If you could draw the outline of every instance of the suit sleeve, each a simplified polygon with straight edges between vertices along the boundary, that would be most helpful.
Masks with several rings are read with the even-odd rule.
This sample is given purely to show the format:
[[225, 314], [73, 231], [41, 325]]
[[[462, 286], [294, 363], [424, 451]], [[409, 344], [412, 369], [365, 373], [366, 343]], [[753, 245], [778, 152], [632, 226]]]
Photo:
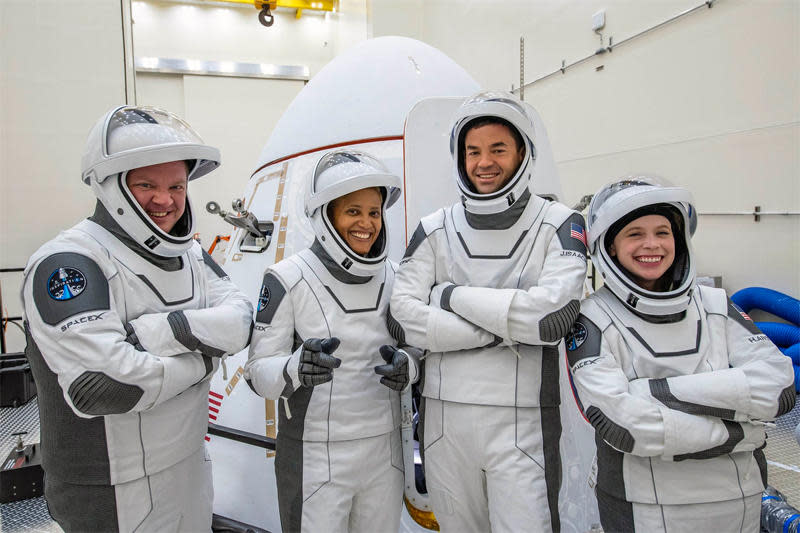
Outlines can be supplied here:
[[568, 332], [579, 312], [583, 285], [586, 274], [586, 247], [581, 236], [585, 234], [583, 216], [574, 212], [554, 233], [548, 246], [544, 263], [537, 285], [528, 288], [506, 289], [456, 286], [443, 298], [445, 306], [464, 319], [507, 341], [532, 345], [557, 344]]
[[669, 408], [653, 400], [642, 385], [645, 379], [629, 381], [614, 354], [624, 349], [621, 337], [610, 327], [603, 332], [586, 316], [581, 314], [566, 339], [568, 362], [579, 405], [585, 416], [595, 429], [598, 436], [617, 450], [639, 456], [659, 456], [664, 460], [706, 459], [733, 452], [753, 450], [763, 444], [765, 437], [763, 426], [724, 420], [712, 416], [693, 414]]
[[[170, 357], [162, 357], [147, 351], [139, 351], [126, 341], [124, 323], [115, 310], [115, 297], [108, 281], [116, 272], [104, 272], [95, 259], [87, 255], [69, 252], [51, 254], [33, 265], [26, 274], [23, 290], [24, 309], [31, 335], [49, 368], [56, 374], [66, 402], [78, 416], [86, 418], [149, 409], [179, 394], [208, 376], [214, 368], [211, 359], [200, 354], [185, 353]], [[53, 278], [67, 272], [79, 272], [82, 288], [68, 293], [53, 291]]]
[[168, 313], [155, 313], [142, 315], [129, 323], [135, 332], [140, 344], [147, 350], [162, 356], [169, 356], [189, 352], [200, 353], [207, 356], [214, 357], [237, 353], [246, 347], [251, 330], [253, 311], [252, 306], [245, 295], [233, 284], [227, 275], [206, 252], [202, 250], [202, 263], [198, 262], [207, 281], [206, 304], [204, 308], [172, 311]]
[[254, 328], [249, 350], [248, 360], [245, 366], [245, 377], [253, 390], [259, 395], [269, 399], [288, 398], [299, 386], [297, 351], [293, 352], [295, 330], [294, 309], [291, 291], [276, 274], [268, 269], [264, 276], [260, 293]]
[[420, 349], [410, 346], [399, 347], [407, 355], [408, 363], [409, 382], [407, 387], [409, 387], [413, 384], [418, 382], [420, 377], [420, 363], [423, 353]]
[[762, 420], [771, 420], [791, 411], [794, 407], [796, 400], [794, 384], [794, 373], [790, 358], [786, 357], [758, 328], [751, 320], [745, 318], [741, 310], [729, 301], [726, 333], [728, 342], [730, 364], [733, 368], [741, 371], [746, 378], [749, 390], [748, 401], [744, 411], [750, 418]]
[[725, 332], [730, 368], [696, 374], [653, 380], [649, 380], [648, 387], [651, 395], [663, 404], [680, 411], [739, 421], [760, 420], [771, 420], [791, 410], [795, 403], [794, 377], [790, 359], [782, 354], [748, 317], [732, 303], [727, 301], [728, 313], [725, 319]]
[[[431, 237], [420, 223], [412, 238], [395, 278], [393, 291], [390, 303], [389, 330], [398, 341], [434, 352], [448, 352], [485, 346], [495, 341], [495, 335], [471, 323], [454, 313], [440, 308], [438, 301], [430, 302], [431, 289], [436, 283], [436, 251]], [[440, 228], [434, 231], [444, 231]]]

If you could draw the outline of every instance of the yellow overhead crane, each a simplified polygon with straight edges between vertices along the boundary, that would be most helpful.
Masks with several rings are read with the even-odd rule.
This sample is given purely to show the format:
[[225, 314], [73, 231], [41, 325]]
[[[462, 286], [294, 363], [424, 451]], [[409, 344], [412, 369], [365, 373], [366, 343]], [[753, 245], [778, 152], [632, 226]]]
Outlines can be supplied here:
[[274, 22], [274, 17], [271, 12], [278, 7], [292, 9], [296, 9], [296, 18], [300, 18], [304, 10], [309, 10], [331, 12], [336, 12], [338, 9], [339, 0], [214, 0], [217, 2], [224, 2], [238, 4], [252, 5], [259, 10], [259, 21], [265, 26], [270, 27]]

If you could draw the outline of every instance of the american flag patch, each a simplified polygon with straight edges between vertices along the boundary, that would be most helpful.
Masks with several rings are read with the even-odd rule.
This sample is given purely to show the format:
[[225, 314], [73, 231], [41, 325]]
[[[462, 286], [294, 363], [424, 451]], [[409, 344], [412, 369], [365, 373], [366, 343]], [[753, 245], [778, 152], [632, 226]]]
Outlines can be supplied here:
[[741, 308], [738, 305], [734, 304], [732, 305], [735, 309], [745, 320], [752, 321], [752, 318]]
[[[223, 400], [223, 396], [213, 391], [209, 391], [209, 421], [213, 423], [217, 421], [217, 416], [221, 407], [221, 401]], [[210, 441], [210, 437], [206, 434], [205, 439], [206, 441]]]
[[571, 223], [570, 236], [578, 240], [584, 244], [584, 246], [587, 246], [586, 234], [584, 228], [578, 224]]

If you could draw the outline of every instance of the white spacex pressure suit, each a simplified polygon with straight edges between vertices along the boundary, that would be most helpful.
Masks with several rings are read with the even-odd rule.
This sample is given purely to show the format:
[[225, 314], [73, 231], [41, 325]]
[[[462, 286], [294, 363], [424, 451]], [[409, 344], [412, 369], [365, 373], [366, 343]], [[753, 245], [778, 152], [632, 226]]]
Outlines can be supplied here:
[[[28, 337], [27, 353], [38, 388], [46, 495], [52, 516], [68, 531], [178, 531], [193, 531], [210, 527], [212, 496], [210, 461], [204, 452], [204, 437], [207, 432], [209, 377], [218, 365], [218, 356], [239, 351], [246, 345], [252, 321], [252, 307], [244, 296], [197, 243], [177, 258], [164, 258], [133, 249], [116, 237], [123, 234], [99, 203], [95, 219], [103, 220], [103, 225], [86, 219], [41, 247], [30, 259], [25, 272], [23, 296]], [[135, 332], [139, 344], [129, 342]]]
[[[364, 531], [385, 531], [398, 527], [403, 491], [403, 462], [399, 432], [400, 418], [399, 393], [381, 384], [374, 367], [385, 363], [379, 352], [380, 345], [395, 344], [386, 326], [386, 314], [394, 278], [395, 265], [387, 260], [374, 276], [356, 276], [345, 271], [335, 263], [317, 241], [312, 247], [270, 266], [265, 273], [245, 375], [254, 391], [267, 398], [279, 400], [279, 419], [275, 467], [282, 527], [285, 532]], [[291, 358], [307, 339], [337, 337], [342, 342], [332, 355], [341, 359], [341, 366], [334, 369], [332, 381], [311, 387], [302, 386], [298, 376], [298, 364]], [[416, 376], [413, 359], [409, 361], [410, 374]]]
[[391, 302], [390, 328], [399, 342], [430, 350], [424, 364], [422, 393], [424, 400], [424, 454], [427, 484], [442, 531], [559, 531], [558, 496], [561, 479], [559, 444], [561, 425], [559, 411], [559, 342], [577, 315], [586, 268], [584, 223], [581, 216], [563, 205], [532, 195], [527, 188], [513, 206], [500, 214], [472, 215], [459, 203], [423, 218], [412, 238], [398, 272]]
[[610, 532], [723, 531], [758, 531], [761, 502], [760, 495], [766, 483], [765, 436], [762, 420], [771, 420], [791, 410], [795, 402], [790, 360], [779, 352], [746, 315], [729, 302], [723, 290], [697, 286], [685, 312], [649, 318], [635, 314], [604, 286], [582, 303], [581, 314], [566, 341], [572, 379], [582, 411], [596, 430], [598, 475], [597, 492], [604, 529]]

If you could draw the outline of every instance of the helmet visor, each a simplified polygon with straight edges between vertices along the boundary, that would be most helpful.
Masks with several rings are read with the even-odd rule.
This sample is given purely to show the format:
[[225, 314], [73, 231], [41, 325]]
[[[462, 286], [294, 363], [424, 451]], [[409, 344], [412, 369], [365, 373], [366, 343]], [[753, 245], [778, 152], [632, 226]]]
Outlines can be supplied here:
[[604, 187], [593, 197], [589, 214], [590, 222], [594, 222], [606, 201], [613, 196], [622, 191], [634, 187], [644, 186], [668, 188], [674, 186], [665, 180], [648, 176], [642, 176], [621, 180]]
[[104, 134], [104, 140], [103, 144], [106, 156], [111, 156], [129, 150], [175, 143], [203, 144], [202, 139], [187, 123], [175, 115], [160, 109], [147, 107], [137, 108], [124, 107], [118, 110], [110, 116]]
[[615, 222], [633, 210], [648, 205], [663, 203], [672, 204], [681, 209], [686, 219], [686, 226], [689, 230], [689, 235], [693, 234], [696, 227], [696, 213], [693, 207], [693, 200], [690, 192], [682, 187], [677, 187], [665, 179], [652, 176], [636, 176], [608, 184], [595, 194], [590, 205], [587, 220], [590, 251], [599, 237]]
[[461, 107], [464, 108], [475, 106], [479, 106], [491, 102], [496, 102], [504, 104], [513, 108], [513, 110], [523, 116], [527, 116], [527, 112], [519, 100], [507, 93], [496, 91], [485, 91], [468, 98], [463, 102]]
[[347, 150], [332, 152], [324, 155], [316, 165], [306, 199], [306, 212], [309, 217], [318, 208], [334, 199], [360, 189], [372, 187], [382, 187], [386, 190], [384, 208], [390, 207], [400, 196], [401, 178], [391, 173], [381, 161], [371, 155], [360, 152]]
[[350, 163], [358, 163], [366, 165], [375, 170], [375, 173], [385, 174], [389, 174], [388, 169], [376, 158], [366, 153], [354, 151], [338, 151], [329, 153], [322, 157], [315, 168], [314, 177], [314, 186], [315, 190], [319, 182], [319, 177], [327, 171], [338, 165]]
[[190, 161], [189, 180], [205, 175], [221, 164], [219, 150], [204, 143], [199, 135], [184, 121], [170, 112], [151, 107], [138, 107], [124, 106], [111, 112], [92, 130], [82, 162], [82, 179], [87, 184], [93, 178], [100, 184], [108, 177], [131, 169], [179, 160]]

